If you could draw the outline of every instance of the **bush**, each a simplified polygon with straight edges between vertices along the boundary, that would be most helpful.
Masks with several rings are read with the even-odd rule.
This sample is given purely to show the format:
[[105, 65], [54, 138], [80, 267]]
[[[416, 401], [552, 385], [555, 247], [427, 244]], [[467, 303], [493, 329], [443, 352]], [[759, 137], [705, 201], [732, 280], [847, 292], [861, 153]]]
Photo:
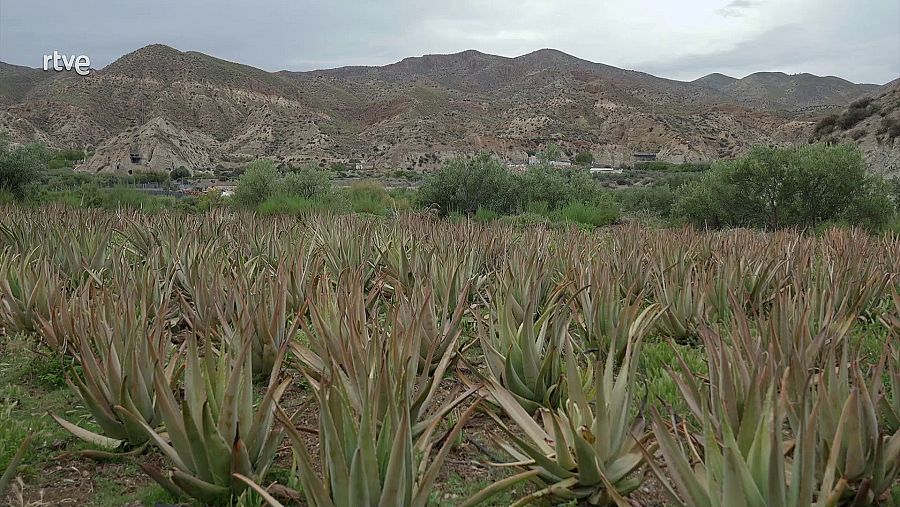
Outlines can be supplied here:
[[888, 190], [879, 177], [867, 174], [864, 160], [859, 149], [851, 145], [812, 145], [803, 147], [782, 149], [756, 148], [745, 158], [718, 164], [700, 181], [683, 187], [677, 193], [672, 215], [700, 227], [757, 227], [771, 229], [790, 227], [813, 228], [819, 224], [832, 221], [846, 221], [853, 225], [875, 228], [889, 220], [893, 210], [883, 204], [888, 202]]
[[191, 174], [189, 170], [183, 166], [179, 166], [178, 168], [173, 169], [170, 173], [170, 178], [173, 180], [181, 180], [190, 177]]
[[594, 161], [594, 157], [592, 153], [588, 151], [584, 151], [579, 153], [575, 157], [575, 163], [580, 166], [591, 166]]
[[374, 181], [354, 182], [346, 192], [352, 211], [359, 213], [366, 213], [378, 215], [386, 215], [392, 204], [391, 197], [380, 182]]
[[275, 190], [276, 182], [279, 176], [278, 172], [273, 162], [269, 160], [258, 160], [248, 165], [240, 179], [236, 187], [233, 199], [236, 204], [247, 207], [256, 207], [266, 200], [271, 197]]
[[814, 138], [818, 139], [833, 132], [837, 121], [839, 117], [837, 114], [830, 114], [819, 121], [816, 125], [814, 133]]
[[8, 192], [18, 199], [25, 198], [28, 187], [38, 182], [47, 169], [47, 165], [50, 157], [48, 152], [44, 146], [36, 143], [22, 146], [12, 147], [7, 139], [0, 137], [0, 190]]
[[603, 196], [601, 188], [584, 168], [572, 168], [558, 169], [545, 164], [532, 166], [523, 174], [511, 174], [507, 168], [486, 154], [469, 159], [457, 159], [447, 164], [440, 170], [429, 177], [419, 192], [419, 201], [422, 206], [434, 208], [445, 215], [455, 212], [470, 214], [475, 213], [479, 208], [488, 209], [500, 214], [518, 213], [534, 202], [544, 202], [550, 210], [557, 210], [571, 203], [593, 203]]
[[322, 200], [329, 198], [332, 193], [332, 186], [329, 174], [312, 164], [285, 174], [278, 171], [271, 160], [257, 160], [248, 165], [237, 185], [233, 199], [237, 205], [251, 208], [255, 208], [275, 196], [281, 196], [280, 202], [287, 202], [293, 200], [305, 201]]
[[335, 211], [330, 203], [321, 199], [310, 199], [282, 194], [277, 194], [268, 198], [258, 206], [258, 212], [265, 215], [288, 214], [297, 214], [313, 212], [326, 212]]
[[450, 161], [440, 170], [428, 177], [419, 192], [419, 201], [422, 206], [437, 209], [441, 214], [446, 215], [454, 212], [469, 214], [476, 212], [480, 208], [490, 209], [499, 213], [508, 213], [514, 210], [517, 191], [515, 179], [503, 165], [486, 154], [482, 154], [470, 159], [460, 158]]
[[314, 165], [309, 165], [286, 174], [279, 179], [275, 185], [277, 193], [298, 197], [305, 199], [311, 199], [325, 197], [331, 192], [332, 186], [328, 172], [319, 169]]
[[488, 222], [496, 220], [501, 216], [499, 214], [491, 210], [484, 208], [478, 208], [474, 215], [474, 220], [482, 222]]
[[572, 222], [597, 227], [609, 225], [615, 223], [619, 218], [619, 210], [615, 204], [607, 199], [594, 204], [576, 203], [570, 204], [557, 211], [554, 215], [554, 218], [560, 221]]
[[632, 213], [643, 212], [647, 212], [660, 217], [668, 217], [670, 214], [675, 201], [675, 193], [670, 186], [665, 185], [650, 187], [638, 187], [619, 190], [614, 193], [617, 198], [623, 211]]

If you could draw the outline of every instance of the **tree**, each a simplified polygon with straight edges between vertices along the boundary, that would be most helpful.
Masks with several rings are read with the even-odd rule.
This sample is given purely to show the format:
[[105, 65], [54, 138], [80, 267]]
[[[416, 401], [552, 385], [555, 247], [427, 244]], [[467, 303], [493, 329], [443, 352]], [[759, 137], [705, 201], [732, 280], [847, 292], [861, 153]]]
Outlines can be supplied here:
[[458, 158], [447, 163], [438, 171], [428, 177], [419, 192], [419, 200], [423, 206], [436, 208], [443, 214], [454, 212], [473, 213], [480, 208], [488, 209], [499, 213], [508, 213], [515, 207], [514, 197], [517, 192], [515, 179], [506, 168], [488, 154], [483, 153], [473, 158]]
[[6, 138], [0, 138], [0, 190], [8, 192], [18, 199], [25, 198], [27, 188], [38, 181], [46, 170], [50, 156], [47, 150], [43, 145], [35, 143], [26, 145], [13, 147]]
[[747, 157], [717, 164], [699, 181], [679, 189], [672, 215], [699, 226], [723, 227], [734, 226], [773, 229], [788, 227], [810, 228], [825, 222], [842, 221], [875, 229], [887, 221], [892, 213], [887, 186], [880, 177], [867, 174], [862, 153], [853, 145], [829, 146], [820, 144], [793, 148], [754, 148]]
[[584, 151], [577, 154], [575, 158], [575, 163], [580, 166], [590, 166], [594, 163], [594, 158], [593, 154], [589, 151]]
[[544, 151], [539, 154], [539, 158], [542, 163], [546, 164], [550, 162], [559, 160], [561, 154], [561, 150], [559, 146], [555, 143], [550, 143], [545, 149]]
[[331, 192], [332, 188], [330, 177], [327, 171], [321, 170], [312, 163], [293, 172], [287, 173], [277, 182], [275, 192], [288, 196], [309, 199], [327, 196]]
[[178, 168], [173, 169], [170, 173], [170, 178], [176, 181], [181, 180], [190, 176], [191, 174], [189, 170], [183, 166], [179, 166]]
[[271, 160], [258, 160], [251, 163], [247, 166], [236, 187], [233, 199], [239, 205], [249, 207], [255, 207], [267, 199], [274, 193], [279, 174], [274, 164]]

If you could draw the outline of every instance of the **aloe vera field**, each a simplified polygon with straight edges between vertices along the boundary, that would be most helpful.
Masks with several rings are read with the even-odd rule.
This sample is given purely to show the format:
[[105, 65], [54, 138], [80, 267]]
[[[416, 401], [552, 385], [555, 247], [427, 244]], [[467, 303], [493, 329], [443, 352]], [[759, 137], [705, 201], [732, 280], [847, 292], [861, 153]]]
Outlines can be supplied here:
[[899, 505], [900, 492], [900, 238], [841, 228], [813, 234], [740, 230], [649, 229], [631, 225], [596, 229], [528, 227], [404, 214], [386, 218], [357, 215], [268, 216], [222, 210], [198, 214], [8, 206], [0, 229], [0, 490], [10, 505], [448, 506], [546, 505], [764, 507]]

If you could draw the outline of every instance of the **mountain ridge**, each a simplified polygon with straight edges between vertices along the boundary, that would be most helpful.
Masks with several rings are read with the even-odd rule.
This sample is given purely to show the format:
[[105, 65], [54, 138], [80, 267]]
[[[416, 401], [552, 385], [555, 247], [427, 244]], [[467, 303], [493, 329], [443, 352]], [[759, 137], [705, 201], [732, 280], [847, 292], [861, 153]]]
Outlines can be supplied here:
[[[127, 54], [85, 77], [59, 74], [0, 65], [0, 127], [18, 141], [41, 140], [55, 146], [104, 146], [104, 157], [84, 166], [93, 171], [125, 170], [130, 144], [141, 140], [137, 149], [157, 153], [155, 163], [138, 165], [131, 170], [156, 170], [184, 163], [194, 170], [231, 169], [255, 157], [269, 157], [289, 166], [313, 160], [323, 166], [338, 162], [381, 169], [430, 170], [449, 157], [485, 150], [518, 162], [552, 142], [561, 145], [567, 156], [590, 150], [601, 164], [628, 165], [634, 151], [655, 151], [664, 160], [696, 162], [736, 157], [755, 144], [781, 145], [805, 141], [819, 118], [879, 89], [835, 78], [758, 72], [740, 79], [714, 74], [688, 83], [581, 59], [557, 50], [542, 49], [513, 58], [472, 51], [411, 57], [383, 66], [350, 66], [324, 70], [272, 72], [202, 54], [155, 43]], [[197, 157], [178, 149], [179, 143], [204, 153]]]

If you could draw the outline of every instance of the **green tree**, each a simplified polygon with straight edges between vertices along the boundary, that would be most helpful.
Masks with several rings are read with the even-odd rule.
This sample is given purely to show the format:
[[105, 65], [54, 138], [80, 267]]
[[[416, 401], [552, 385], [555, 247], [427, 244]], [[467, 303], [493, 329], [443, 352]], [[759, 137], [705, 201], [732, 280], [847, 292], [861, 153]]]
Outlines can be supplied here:
[[542, 163], [546, 164], [550, 162], [559, 160], [561, 154], [561, 150], [559, 146], [555, 143], [550, 143], [538, 156]]
[[321, 170], [312, 163], [292, 172], [287, 173], [283, 177], [279, 179], [275, 187], [275, 192], [288, 196], [309, 199], [325, 197], [332, 191], [332, 185], [328, 171]]
[[175, 181], [181, 180], [190, 176], [191, 174], [189, 170], [183, 166], [179, 166], [170, 172], [170, 178]]
[[10, 193], [17, 199], [23, 199], [29, 186], [37, 182], [46, 171], [50, 155], [48, 151], [43, 145], [35, 143], [26, 145], [13, 147], [6, 138], [0, 138], [0, 190]]
[[251, 163], [247, 166], [236, 187], [233, 198], [235, 203], [241, 206], [250, 207], [256, 207], [272, 195], [276, 189], [276, 184], [280, 174], [271, 160], [258, 160]]
[[443, 215], [454, 212], [473, 213], [480, 208], [488, 209], [499, 213], [508, 213], [514, 209], [517, 183], [515, 179], [504, 166], [488, 154], [484, 153], [472, 158], [458, 158], [447, 163], [439, 171], [427, 177], [419, 192], [419, 201], [423, 206], [437, 208]]
[[810, 228], [825, 222], [841, 221], [873, 228], [888, 221], [891, 214], [888, 188], [879, 177], [867, 174], [861, 151], [851, 145], [830, 146], [819, 144], [793, 148], [754, 148], [747, 157], [717, 164], [696, 183], [686, 185], [679, 190], [673, 211], [675, 216], [698, 226], [720, 227], [733, 226], [773, 229], [788, 227]]
[[589, 151], [584, 151], [577, 154], [575, 158], [575, 163], [580, 166], [590, 166], [594, 163], [594, 158], [593, 154]]

